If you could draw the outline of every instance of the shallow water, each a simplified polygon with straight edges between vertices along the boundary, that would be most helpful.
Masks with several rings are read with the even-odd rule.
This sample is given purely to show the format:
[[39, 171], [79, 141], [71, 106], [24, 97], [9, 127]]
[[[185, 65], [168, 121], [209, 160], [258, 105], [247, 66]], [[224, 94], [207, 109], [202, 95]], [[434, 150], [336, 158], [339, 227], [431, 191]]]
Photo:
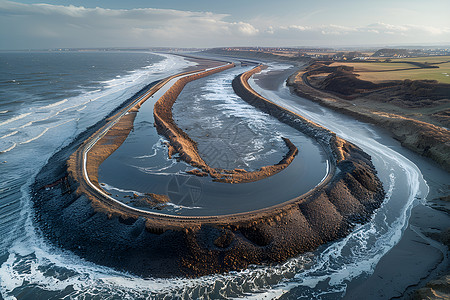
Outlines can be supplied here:
[[299, 153], [289, 167], [279, 173], [257, 182], [237, 184], [230, 184], [213, 182], [211, 178], [199, 177], [186, 174], [192, 167], [175, 159], [168, 159], [167, 148], [163, 144], [164, 139], [158, 135], [153, 125], [153, 106], [158, 96], [144, 103], [137, 116], [133, 131], [121, 147], [99, 167], [99, 181], [118, 199], [133, 205], [127, 197], [133, 194], [155, 193], [168, 195], [171, 199], [171, 203], [163, 208], [159, 207], [158, 212], [162, 213], [194, 216], [217, 215], [246, 212], [271, 206], [287, 201], [305, 193], [321, 182], [327, 173], [327, 164], [326, 157], [320, 147], [315, 141], [272, 117], [255, 109], [234, 94], [231, 83], [235, 76], [250, 68], [235, 68], [188, 83], [173, 107], [173, 116], [179, 126], [197, 143], [200, 154], [211, 166], [225, 169], [244, 168], [248, 170], [254, 170], [266, 165], [279, 163], [288, 150], [281, 137], [287, 137], [298, 147]]
[[[181, 69], [184, 61], [171, 56], [166, 61], [139, 64], [131, 68], [121, 66], [107, 72], [103, 84], [88, 80], [84, 83], [92, 89], [91, 94], [78, 91], [76, 96], [70, 96], [75, 90], [60, 90], [63, 96], [44, 102], [37, 95], [35, 104], [31, 86], [27, 104], [17, 96], [1, 96], [0, 121], [0, 142], [0, 150], [9, 149], [14, 142], [18, 145], [8, 152], [0, 154], [0, 161], [8, 161], [0, 166], [0, 291], [3, 298], [38, 299], [80, 297], [78, 298], [141, 299], [147, 298], [170, 299], [177, 297], [186, 299], [231, 298], [243, 297], [253, 299], [281, 297], [307, 299], [339, 299], [345, 292], [347, 282], [372, 271], [378, 260], [397, 243], [407, 223], [412, 206], [419, 201], [417, 197], [425, 199], [429, 189], [414, 161], [420, 160], [420, 167], [429, 172], [436, 170], [434, 166], [401, 149], [397, 143], [372, 126], [332, 112], [309, 101], [292, 95], [285, 86], [269, 91], [260, 91], [265, 96], [321, 124], [358, 145], [371, 154], [388, 195], [384, 204], [376, 213], [371, 222], [357, 228], [346, 238], [322, 247], [313, 253], [304, 254], [278, 265], [252, 267], [241, 272], [190, 279], [144, 279], [87, 262], [46, 242], [33, 223], [29, 188], [34, 176], [50, 156], [63, 146], [69, 143], [74, 136], [96, 122], [145, 84]], [[71, 107], [57, 114], [53, 125], [61, 124], [40, 135], [47, 125], [42, 123], [21, 127], [32, 121], [52, 116], [61, 109]], [[51, 74], [59, 74], [65, 67], [50, 60], [43, 65], [50, 65]], [[165, 156], [165, 149], [148, 144], [147, 155], [160, 152]], [[23, 55], [24, 66], [32, 62], [32, 56]], [[19, 142], [38, 137], [25, 145]], [[135, 53], [121, 54], [136, 59]], [[112, 59], [107, 63], [112, 65], [118, 58]], [[72, 118], [76, 120], [60, 124]], [[9, 74], [7, 80], [15, 79]], [[99, 97], [96, 101], [83, 103]], [[101, 53], [105, 58], [109, 53]], [[91, 62], [99, 62], [94, 57]]]

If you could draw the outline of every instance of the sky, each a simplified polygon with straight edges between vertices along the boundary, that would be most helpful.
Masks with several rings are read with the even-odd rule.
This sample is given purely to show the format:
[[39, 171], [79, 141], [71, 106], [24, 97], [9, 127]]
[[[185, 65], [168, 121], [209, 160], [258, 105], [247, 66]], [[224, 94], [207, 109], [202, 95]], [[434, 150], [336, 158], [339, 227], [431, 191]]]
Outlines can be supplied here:
[[450, 0], [379, 0], [375, 1], [333, 0], [228, 0], [224, 1], [202, 0], [49, 0], [35, 1], [31, 0], [11, 1], [0, 0], [0, 50], [76, 48], [129, 47], [227, 47], [241, 46], [292, 47], [319, 47], [414, 45], [450, 45]]

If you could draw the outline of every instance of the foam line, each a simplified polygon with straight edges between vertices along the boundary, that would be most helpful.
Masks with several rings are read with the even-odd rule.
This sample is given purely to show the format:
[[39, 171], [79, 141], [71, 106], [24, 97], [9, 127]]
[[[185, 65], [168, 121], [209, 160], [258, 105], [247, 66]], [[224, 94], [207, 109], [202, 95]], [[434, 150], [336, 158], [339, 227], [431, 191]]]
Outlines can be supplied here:
[[29, 113], [24, 113], [11, 118], [3, 122], [0, 122], [0, 126], [2, 126], [10, 123], [24, 118], [31, 114], [31, 112]]

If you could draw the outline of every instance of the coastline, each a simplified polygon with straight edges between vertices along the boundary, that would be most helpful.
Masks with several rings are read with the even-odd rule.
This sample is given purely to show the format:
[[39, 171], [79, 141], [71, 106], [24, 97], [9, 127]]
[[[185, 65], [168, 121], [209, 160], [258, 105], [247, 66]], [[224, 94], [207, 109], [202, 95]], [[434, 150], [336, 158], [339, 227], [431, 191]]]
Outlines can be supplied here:
[[[337, 138], [330, 132], [298, 116], [290, 115], [285, 121], [289, 119], [308, 134], [319, 134], [324, 144], [334, 148], [328, 153], [333, 153], [332, 165], [338, 164], [341, 171], [338, 175], [333, 172], [314, 190], [300, 197], [268, 209], [235, 215], [200, 218], [182, 218], [139, 213], [135, 210], [120, 208], [106, 201], [107, 206], [102, 208], [91, 196], [76, 191], [81, 183], [71, 175], [64, 184], [56, 184], [51, 192], [43, 189], [41, 182], [49, 177], [59, 178], [68, 174], [57, 162], [63, 157], [71, 154], [88, 133], [53, 157], [39, 175], [33, 189], [36, 193], [34, 199], [38, 222], [42, 223], [47, 238], [91, 261], [146, 276], [197, 276], [246, 268], [250, 264], [259, 264], [265, 262], [281, 262], [294, 255], [315, 249], [320, 245], [344, 236], [352, 229], [350, 223], [364, 223], [384, 198], [384, 193], [368, 156], [358, 148]], [[117, 245], [111, 250], [110, 243]], [[332, 146], [327, 143], [332, 138]], [[129, 257], [131, 250], [133, 257]]]
[[[339, 99], [335, 95], [316, 90], [304, 84], [299, 84], [298, 79], [304, 72], [305, 66], [289, 77], [286, 81], [292, 92], [299, 96], [315, 102], [332, 110], [348, 115], [364, 122], [371, 123], [386, 131], [401, 143], [398, 150], [419, 165], [430, 187], [430, 192], [427, 203], [422, 201], [412, 208], [408, 226], [398, 244], [393, 247], [378, 263], [373, 273], [369, 275], [363, 275], [349, 282], [346, 289], [345, 299], [421, 299], [425, 297], [445, 292], [445, 281], [448, 276], [450, 267], [448, 250], [450, 246], [448, 237], [450, 230], [450, 205], [447, 199], [449, 194], [448, 186], [444, 186], [445, 178], [450, 178], [448, 171], [448, 165], [439, 164], [422, 155], [422, 152], [407, 146], [391, 132], [390, 128], [385, 128], [386, 122], [381, 118], [375, 120], [364, 111], [360, 112], [356, 106]], [[425, 164], [431, 164], [437, 169], [440, 175], [434, 175]], [[413, 120], [402, 126], [421, 122]], [[421, 130], [413, 125], [409, 130]], [[402, 151], [401, 147], [405, 147]]]
[[[323, 126], [332, 130], [340, 136], [350, 138], [348, 139], [366, 150], [375, 149], [369, 152], [388, 192], [393, 185], [389, 177], [389, 168], [392, 166], [399, 169], [395, 171], [395, 190], [406, 191], [403, 193], [397, 193], [397, 205], [394, 198], [382, 204], [382, 207], [374, 213], [372, 220], [364, 225], [358, 225], [348, 237], [326, 244], [311, 253], [305, 253], [280, 264], [273, 263], [261, 266], [250, 266], [247, 270], [190, 279], [177, 277], [169, 280], [159, 279], [158, 277], [146, 278], [144, 279], [129, 272], [125, 273], [92, 262], [73, 252], [68, 251], [63, 246], [58, 246], [56, 239], [51, 241], [45, 236], [48, 229], [43, 230], [43, 227], [51, 227], [52, 220], [44, 220], [38, 223], [33, 220], [37, 210], [33, 207], [34, 196], [31, 187], [35, 178], [51, 156], [72, 142], [82, 132], [86, 137], [79, 136], [78, 141], [81, 141], [93, 133], [84, 130], [103, 119], [108, 114], [144, 85], [152, 81], [171, 75], [169, 72], [159, 73], [161, 64], [157, 65], [154, 72], [151, 68], [147, 70], [150, 75], [147, 81], [142, 80], [139, 83], [125, 84], [126, 97], [108, 97], [104, 92], [96, 93], [97, 96], [103, 95], [107, 100], [87, 104], [81, 115], [79, 121], [59, 127], [56, 130], [51, 130], [32, 143], [18, 147], [9, 153], [4, 154], [8, 163], [2, 165], [8, 175], [8, 169], [11, 174], [21, 175], [21, 183], [6, 177], [4, 184], [11, 189], [4, 192], [4, 201], [19, 199], [20, 195], [25, 206], [17, 206], [17, 214], [3, 214], [10, 217], [12, 223], [6, 225], [4, 233], [10, 232], [11, 241], [14, 241], [14, 248], [4, 249], [6, 253], [3, 257], [1, 270], [8, 287], [2, 286], [4, 296], [20, 296], [26, 291], [44, 292], [48, 297], [63, 297], [69, 294], [75, 296], [91, 295], [124, 295], [130, 297], [141, 297], [142, 295], [155, 295], [155, 297], [175, 297], [178, 295], [206, 295], [212, 298], [220, 297], [224, 291], [228, 296], [230, 292], [235, 293], [237, 297], [278, 298], [281, 293], [286, 293], [282, 299], [292, 299], [303, 295], [304, 298], [312, 298], [320, 292], [324, 297], [339, 299], [347, 289], [350, 294], [351, 285], [355, 275], [367, 270], [366, 260], [377, 264], [381, 256], [374, 259], [371, 253], [378, 253], [378, 249], [392, 249], [395, 246], [388, 241], [384, 234], [369, 230], [372, 223], [377, 228], [384, 229], [373, 220], [382, 220], [383, 216], [400, 218], [400, 214], [391, 204], [411, 208], [413, 205], [410, 200], [415, 197], [407, 197], [407, 191], [414, 191], [414, 186], [404, 180], [407, 177], [402, 175], [402, 168], [395, 164], [388, 155], [376, 155], [382, 151], [392, 155], [391, 157], [406, 158], [400, 165], [404, 167], [404, 172], [417, 171], [421, 186], [418, 200], [414, 200], [413, 203], [420, 206], [430, 204], [428, 201], [442, 196], [432, 192], [444, 188], [442, 172], [435, 173], [436, 166], [428, 159], [421, 157], [400, 146], [400, 144], [389, 136], [388, 133], [378, 129], [374, 126], [334, 112], [311, 101], [292, 95], [284, 83], [290, 73], [294, 73], [294, 67], [283, 73], [284, 78], [275, 81], [271, 74], [275, 75], [277, 70], [288, 66], [276, 62], [269, 64], [274, 67], [255, 76], [249, 82], [255, 90], [282, 105], [289, 107], [312, 120], [320, 122]], [[184, 129], [195, 140], [199, 141], [199, 150], [203, 151], [202, 143], [209, 143], [202, 130], [192, 130], [188, 125], [198, 121], [185, 121], [185, 120], [197, 120], [191, 116], [199, 115], [198, 111], [189, 115], [177, 115], [179, 107], [201, 107], [202, 104], [192, 100], [196, 94], [212, 96], [227, 87], [223, 92], [237, 100], [231, 102], [229, 106], [222, 106], [216, 110], [220, 114], [224, 108], [226, 113], [235, 104], [246, 106], [250, 118], [255, 114], [262, 114], [235, 96], [230, 83], [234, 76], [226, 76], [226, 73], [243, 73], [244, 68], [238, 68], [213, 76], [218, 78], [206, 78], [189, 84], [179, 98], [180, 103], [174, 106], [174, 117], [179, 127]], [[403, 280], [416, 275], [416, 282], [425, 277], [428, 272], [425, 268], [419, 272], [411, 271], [410, 265], [400, 260], [407, 257], [416, 258], [416, 264], [437, 254], [434, 250], [427, 253], [425, 250], [433, 245], [424, 245], [429, 242], [413, 235], [414, 239], [410, 239], [411, 235], [402, 233], [407, 229], [408, 223], [414, 223], [415, 209], [414, 207], [409, 218], [401, 216], [401, 221], [406, 220], [400, 233], [395, 228], [392, 228], [396, 232], [395, 242], [403, 242], [406, 239], [411, 240], [411, 243], [402, 249], [407, 251], [401, 252], [382, 250], [384, 256], [392, 255], [393, 260], [376, 269], [386, 271], [381, 275], [385, 280], [371, 287], [395, 290], [398, 281], [389, 282], [396, 274], [405, 274]], [[115, 154], [116, 157], [121, 157], [118, 153], [131, 154], [133, 158], [143, 155], [154, 155], [155, 151], [159, 160], [165, 162], [164, 167], [173, 163], [167, 159], [167, 148], [151, 139], [149, 143], [147, 135], [140, 139], [132, 139], [133, 137], [140, 137], [137, 132], [150, 129], [156, 140], [161, 138], [152, 127], [152, 122], [145, 122], [147, 120], [153, 120], [152, 110], [154, 101], [141, 108], [141, 117], [138, 114], [134, 125], [134, 132]], [[48, 177], [39, 175], [45, 188], [53, 191], [56, 198], [61, 187], [52, 184], [65, 174], [49, 173]], [[423, 210], [417, 211], [421, 221], [427, 220], [429, 224], [430, 234], [435, 235], [434, 228], [440, 224], [440, 219], [425, 213]], [[118, 220], [115, 218], [102, 220], [97, 229], [89, 233], [96, 235], [104, 235], [105, 230], [114, 230], [112, 224]], [[169, 58], [168, 68], [183, 71], [177, 66], [185, 65], [180, 58]], [[117, 188], [145, 192], [145, 190], [134, 189], [133, 186], [124, 187], [102, 178], [102, 171], [99, 180]], [[62, 162], [68, 158], [60, 155], [59, 158], [48, 161], [55, 169], [64, 167]], [[111, 256], [110, 251], [117, 253], [116, 244], [110, 243], [110, 250], [105, 246], [105, 256], [111, 259], [123, 259]], [[356, 255], [349, 251], [342, 252], [342, 256], [334, 256], [336, 249], [355, 249], [357, 254], [360, 244], [362, 252]], [[300, 182], [305, 177], [289, 176], [291, 180], [283, 180], [282, 182], [288, 182], [288, 186], [295, 187], [293, 178]], [[139, 231], [139, 224], [132, 225], [134, 231], [130, 232], [129, 240], [135, 239]], [[68, 102], [60, 107], [54, 107], [49, 112], [62, 110], [66, 107], [74, 105], [70, 102], [76, 99], [69, 98]], [[73, 116], [70, 109], [57, 115], [66, 121]], [[71, 234], [71, 231], [77, 230], [76, 223], [73, 228], [62, 228], [61, 234]], [[180, 167], [174, 171], [191, 169], [184, 162], [174, 164]], [[209, 178], [199, 178], [183, 175], [182, 178], [191, 178], [213, 184]], [[42, 155], [25, 155], [24, 150], [33, 150], [32, 154], [36, 153], [38, 145]], [[313, 288], [307, 288], [317, 277], [324, 280]], [[374, 240], [376, 244], [372, 245], [369, 243], [370, 251], [364, 251], [364, 242]], [[22, 270], [32, 262], [36, 268], [30, 273]], [[76, 291], [62, 288], [72, 283], [78, 284]], [[426, 186], [423, 184], [422, 173], [430, 192], [426, 198], [428, 203], [425, 204]], [[299, 166], [299, 160], [305, 153], [301, 150], [293, 164]], [[142, 141], [135, 144], [134, 148], [126, 149], [127, 143], [131, 141]], [[55, 214], [64, 213], [68, 218], [67, 208], [55, 210]], [[280, 123], [268, 115], [265, 122]], [[31, 136], [35, 131], [27, 131], [27, 129], [33, 129], [38, 124], [24, 128]], [[131, 176], [122, 176], [126, 182], [134, 182]], [[422, 254], [416, 255], [411, 251], [420, 247]], [[239, 188], [239, 185], [219, 184], [230, 188]], [[271, 84], [277, 82], [273, 90], [270, 89], [271, 85], [261, 83], [267, 81]], [[49, 196], [45, 201], [53, 201], [51, 191], [47, 191]], [[216, 113], [200, 114], [200, 116], [216, 116]], [[67, 193], [62, 196], [61, 201], [72, 192], [68, 188]], [[426, 175], [432, 172], [437, 175], [433, 179]], [[347, 270], [352, 273], [348, 277], [353, 279], [345, 280]], [[283, 173], [290, 173], [294, 166], [292, 165]], [[325, 293], [342, 292], [330, 297]], [[163, 194], [167, 187], [163, 185], [159, 192]], [[29, 120], [25, 118], [19, 124], [26, 124]], [[434, 270], [422, 284], [429, 278], [435, 276]], [[318, 156], [325, 161], [327, 156], [322, 154]], [[299, 149], [305, 149], [301, 144], [295, 143]], [[279, 147], [279, 156], [284, 152], [282, 147]], [[238, 290], [238, 287], [250, 287], [246, 290]], [[287, 177], [281, 173], [274, 178]], [[73, 217], [81, 211], [74, 209]], [[97, 216], [92, 216], [92, 227]], [[143, 254], [132, 252], [130, 254], [138, 256]], [[234, 109], [233, 112], [241, 112], [243, 109]], [[267, 137], [276, 130], [269, 130]], [[285, 146], [280, 139], [278, 146]], [[18, 227], [14, 229], [10, 226], [15, 223]], [[160, 264], [173, 266], [165, 261]], [[29, 170], [33, 171], [33, 176], [27, 174]], [[113, 77], [117, 76], [112, 72], [108, 76]], [[276, 187], [277, 185], [267, 184], [265, 186]], [[116, 190], [107, 190], [116, 195]], [[217, 287], [226, 287], [217, 292]], [[67, 153], [72, 152], [73, 149], [66, 149]], [[29, 252], [31, 257], [22, 255]], [[134, 74], [132, 79], [142, 74]], [[294, 129], [286, 129], [290, 134]], [[117, 227], [118, 231], [127, 227]], [[235, 206], [228, 202], [227, 207]], [[79, 216], [80, 223], [85, 219]], [[368, 237], [381, 237], [369, 240]], [[147, 164], [147, 166], [157, 166], [156, 164]], [[374, 267], [366, 272], [372, 273]], [[219, 81], [223, 77], [227, 82]], [[380, 157], [386, 159], [386, 165]], [[4, 211], [10, 211], [10, 205]], [[17, 279], [14, 283], [8, 279]], [[226, 99], [220, 103], [225, 103], [229, 101]], [[119, 220], [118, 222], [127, 222], [127, 220]], [[284, 126], [283, 124], [277, 124], [277, 127]], [[320, 147], [313, 148], [318, 152]], [[360, 143], [355, 136], [361, 138]], [[240, 186], [253, 185], [248, 183]], [[273, 164], [280, 159], [274, 159]], [[41, 118], [46, 116], [34, 115]], [[86, 209], [81, 205], [80, 210]], [[205, 112], [212, 112], [212, 108]], [[140, 149], [134, 153], [133, 149]], [[312, 166], [305, 161], [305, 165]], [[318, 168], [311, 168], [310, 170], [317, 170]], [[322, 175], [316, 182], [320, 182]], [[264, 189], [264, 182], [272, 179], [262, 181]], [[363, 275], [361, 277], [367, 277], [371, 275]], [[206, 187], [203, 185], [203, 194]], [[97, 293], [100, 288], [102, 293]], [[306, 178], [310, 178], [309, 172]], [[390, 235], [390, 229], [386, 235]], [[361, 238], [361, 244], [357, 238]], [[131, 242], [130, 247], [135, 245]], [[347, 282], [350, 282], [346, 289]]]
[[[450, 174], [433, 161], [396, 143], [390, 146], [415, 163], [421, 170], [430, 188], [426, 203], [423, 199], [418, 199], [416, 205], [412, 208], [407, 227], [398, 244], [394, 247], [381, 258], [372, 274], [364, 274], [347, 282], [346, 292], [342, 299], [425, 299], [425, 297], [445, 292], [448, 285], [448, 277], [450, 267], [448, 250], [450, 246], [449, 242], [450, 226], [449, 221], [450, 203], [445, 198], [449, 192], [446, 178], [450, 179]], [[296, 294], [294, 290], [278, 299], [290, 299]], [[258, 85], [270, 86], [270, 82], [262, 82]], [[291, 74], [285, 73], [284, 79]], [[382, 134], [387, 136], [390, 134], [386, 132]], [[262, 76], [259, 80], [266, 80]]]
[[450, 171], [450, 131], [441, 127], [390, 111], [388, 106], [379, 105], [375, 107], [367, 105], [363, 95], [351, 101], [345, 100], [334, 93], [330, 93], [313, 87], [309, 83], [307, 77], [313, 65], [309, 65], [290, 76], [286, 82], [289, 87], [298, 95], [318, 103], [333, 110], [337, 111], [355, 118], [359, 120], [373, 124], [388, 131], [394, 139], [398, 140], [405, 147], [419, 154], [430, 158], [440, 165], [445, 171]]

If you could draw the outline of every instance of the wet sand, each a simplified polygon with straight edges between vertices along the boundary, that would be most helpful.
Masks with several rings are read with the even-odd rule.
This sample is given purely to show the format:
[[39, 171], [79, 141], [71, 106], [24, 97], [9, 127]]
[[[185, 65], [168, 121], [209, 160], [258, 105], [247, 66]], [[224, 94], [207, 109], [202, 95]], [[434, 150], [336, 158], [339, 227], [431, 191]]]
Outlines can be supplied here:
[[[409, 299], [414, 296], [416, 288], [423, 286], [426, 278], [436, 278], [448, 273], [448, 240], [446, 247], [439, 239], [438, 231], [444, 232], [450, 228], [450, 219], [446, 213], [437, 211], [429, 207], [422, 205], [417, 205], [412, 211], [409, 224], [400, 242], [387, 253], [378, 263], [373, 274], [367, 278], [357, 279], [349, 283], [344, 299], [389, 299], [394, 298]], [[433, 239], [433, 233], [436, 234]]]

